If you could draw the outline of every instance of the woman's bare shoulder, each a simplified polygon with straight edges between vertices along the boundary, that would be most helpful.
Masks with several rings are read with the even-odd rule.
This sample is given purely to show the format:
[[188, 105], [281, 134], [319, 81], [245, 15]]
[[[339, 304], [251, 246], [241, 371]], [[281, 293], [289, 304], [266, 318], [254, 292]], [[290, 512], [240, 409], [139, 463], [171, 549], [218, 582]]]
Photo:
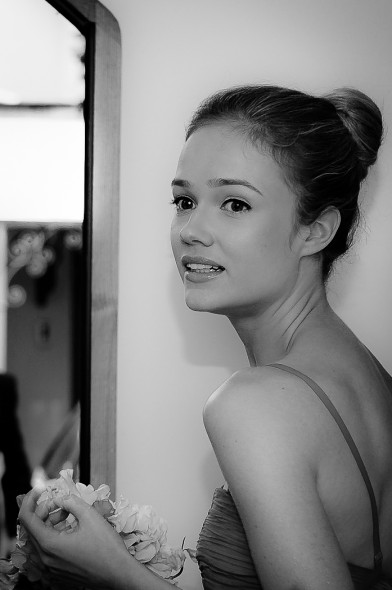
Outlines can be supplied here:
[[216, 390], [212, 394], [209, 398], [204, 408], [204, 417], [206, 420], [216, 412], [227, 412], [236, 411], [237, 406], [241, 406], [245, 401], [248, 405], [252, 399], [257, 399], [261, 402], [279, 386], [279, 380], [269, 367], [250, 367], [238, 370], [232, 375]]
[[[225, 439], [228, 433], [233, 434], [240, 438], [263, 442], [267, 442], [268, 437], [273, 438], [290, 436], [301, 444], [301, 439], [307, 447], [313, 430], [317, 432], [317, 423], [320, 419], [319, 406], [306, 384], [293, 375], [268, 366], [247, 368], [236, 372], [211, 395], [205, 406], [203, 416], [206, 429], [213, 443]], [[305, 432], [303, 428], [304, 422], [310, 425]]]
[[284, 407], [296, 402], [300, 404], [303, 393], [308, 391], [308, 386], [294, 375], [268, 366], [243, 368], [237, 371], [230, 377], [216, 390], [212, 394], [207, 401], [204, 410], [205, 415], [215, 411], [235, 411], [244, 404], [248, 405], [253, 402], [265, 410], [270, 405], [274, 407], [284, 401]]

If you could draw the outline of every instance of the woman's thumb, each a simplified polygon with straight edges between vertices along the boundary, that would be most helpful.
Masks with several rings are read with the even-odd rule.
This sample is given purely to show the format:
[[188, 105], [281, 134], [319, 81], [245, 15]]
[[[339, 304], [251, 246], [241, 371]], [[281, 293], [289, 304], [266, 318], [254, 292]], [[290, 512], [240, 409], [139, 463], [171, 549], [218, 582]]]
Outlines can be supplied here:
[[78, 496], [74, 494], [69, 494], [69, 495], [56, 498], [54, 501], [58, 506], [73, 515], [79, 520], [84, 517], [83, 516], [90, 507], [83, 499]]

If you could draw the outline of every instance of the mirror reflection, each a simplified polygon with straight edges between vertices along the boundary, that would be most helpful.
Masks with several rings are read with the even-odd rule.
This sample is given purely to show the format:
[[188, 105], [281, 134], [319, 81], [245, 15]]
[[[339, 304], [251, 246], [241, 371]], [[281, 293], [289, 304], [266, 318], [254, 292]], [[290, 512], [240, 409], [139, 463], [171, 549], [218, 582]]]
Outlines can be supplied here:
[[60, 469], [73, 468], [77, 479], [79, 454], [80, 397], [83, 386], [83, 297], [84, 141], [83, 101], [84, 97], [84, 37], [45, 0], [3, 0], [0, 9], [0, 51], [9, 57], [0, 64], [0, 191], [0, 478], [0, 556], [7, 556], [13, 548], [17, 514], [16, 495], [23, 493], [39, 481], [56, 477]]

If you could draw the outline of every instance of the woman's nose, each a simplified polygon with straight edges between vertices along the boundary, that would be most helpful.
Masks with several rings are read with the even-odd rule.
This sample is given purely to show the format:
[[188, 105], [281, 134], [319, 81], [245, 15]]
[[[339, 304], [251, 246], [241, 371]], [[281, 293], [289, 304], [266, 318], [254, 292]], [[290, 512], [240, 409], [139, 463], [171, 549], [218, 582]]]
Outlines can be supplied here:
[[182, 228], [179, 235], [182, 242], [190, 245], [195, 243], [199, 243], [205, 246], [210, 246], [213, 242], [213, 236], [203, 216], [199, 215], [195, 212], [193, 212], [188, 219], [187, 223]]

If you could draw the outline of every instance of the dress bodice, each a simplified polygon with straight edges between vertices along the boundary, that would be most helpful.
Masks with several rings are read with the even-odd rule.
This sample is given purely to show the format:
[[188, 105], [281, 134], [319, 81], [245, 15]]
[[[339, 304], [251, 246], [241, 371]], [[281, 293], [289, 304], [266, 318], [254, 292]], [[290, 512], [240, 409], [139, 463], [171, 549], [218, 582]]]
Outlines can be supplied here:
[[[197, 545], [197, 558], [203, 583], [204, 590], [223, 590], [227, 589], [248, 590], [262, 590], [251, 556], [249, 547], [243, 526], [230, 492], [223, 488], [217, 488], [214, 493], [212, 504], [202, 528]], [[353, 581], [355, 590], [392, 590], [392, 581], [383, 577], [381, 571], [373, 570], [354, 565], [348, 564], [351, 577]]]
[[205, 590], [222, 590], [226, 588], [235, 588], [243, 590], [261, 590], [261, 586], [258, 580], [243, 527], [234, 503], [229, 492], [223, 488], [217, 488], [214, 494], [212, 504], [202, 528], [197, 545], [197, 558]]

